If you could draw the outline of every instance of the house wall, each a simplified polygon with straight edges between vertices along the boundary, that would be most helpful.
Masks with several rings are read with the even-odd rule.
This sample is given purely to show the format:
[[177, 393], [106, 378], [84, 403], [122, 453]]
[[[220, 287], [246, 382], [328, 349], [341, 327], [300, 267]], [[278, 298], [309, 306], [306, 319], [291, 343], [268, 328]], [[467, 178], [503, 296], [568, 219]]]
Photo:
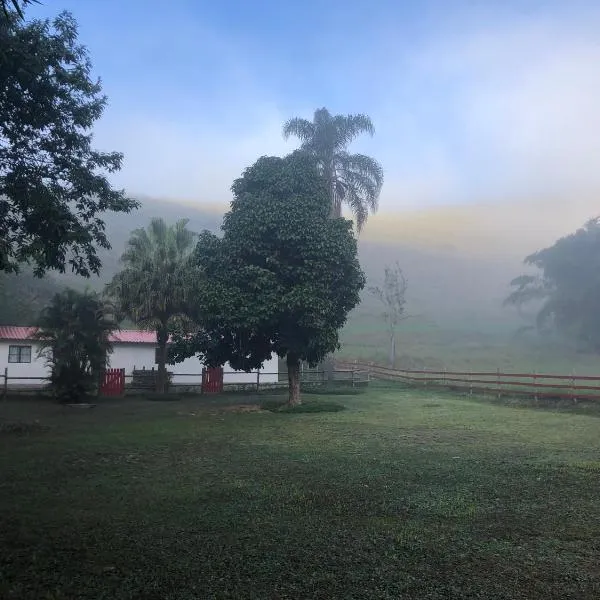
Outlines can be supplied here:
[[[155, 346], [150, 344], [114, 344], [114, 350], [110, 357], [110, 367], [115, 368], [124, 368], [128, 376], [135, 369], [149, 369], [156, 368], [155, 357]], [[168, 370], [173, 373], [173, 384], [199, 385], [202, 381], [202, 364], [198, 358], [192, 357], [184, 360], [183, 362], [167, 366]], [[256, 383], [256, 372], [246, 373], [242, 371], [234, 371], [228, 363], [224, 365], [224, 384], [243, 383]], [[273, 383], [278, 381], [278, 360], [276, 356], [265, 362], [261, 371], [260, 382], [265, 383]]]
[[[37, 356], [39, 344], [32, 341], [2, 341], [0, 343], [0, 377], [4, 376], [4, 369], [8, 367], [9, 386], [28, 385], [38, 385], [47, 383], [42, 379], [49, 376], [49, 370], [45, 364], [45, 359]], [[113, 345], [113, 353], [109, 355], [109, 367], [114, 368], [124, 368], [127, 375], [131, 375], [134, 369], [149, 369], [156, 368], [155, 359], [155, 346], [151, 344], [127, 344], [119, 343]], [[168, 370], [174, 373], [173, 383], [179, 384], [200, 385], [202, 381], [202, 365], [198, 358], [192, 357], [175, 365], [168, 365]], [[240, 371], [233, 371], [228, 362], [224, 367], [224, 383], [256, 383], [256, 372], [247, 373]], [[9, 346], [16, 345], [32, 346], [31, 363], [8, 363]], [[261, 371], [260, 382], [265, 383], [273, 383], [278, 381], [278, 360], [276, 356], [265, 363]], [[11, 379], [18, 377], [35, 377], [40, 379]]]
[[[31, 341], [8, 341], [2, 340], [0, 343], [0, 376], [3, 376], [6, 368], [9, 378], [8, 385], [12, 387], [20, 385], [43, 385], [47, 383], [43, 378], [48, 377], [49, 371], [46, 366], [44, 358], [38, 357], [39, 343]], [[21, 346], [31, 346], [31, 363], [8, 363], [9, 347], [14, 345]], [[19, 377], [38, 378], [40, 379], [14, 379]]]

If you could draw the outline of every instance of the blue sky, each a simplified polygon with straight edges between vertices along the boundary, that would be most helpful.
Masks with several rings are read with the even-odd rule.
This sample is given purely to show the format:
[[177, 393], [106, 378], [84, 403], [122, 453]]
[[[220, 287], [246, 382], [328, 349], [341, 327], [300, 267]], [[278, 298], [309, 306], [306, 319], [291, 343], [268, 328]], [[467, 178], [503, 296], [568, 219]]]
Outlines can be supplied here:
[[98, 146], [125, 152], [125, 164], [114, 183], [137, 194], [199, 202], [227, 202], [232, 180], [261, 154], [283, 154], [295, 146], [281, 139], [281, 124], [290, 116], [310, 117], [315, 108], [325, 106], [335, 113], [368, 113], [376, 123], [376, 137], [356, 142], [355, 150], [370, 153], [381, 161], [387, 174], [381, 199], [381, 211], [408, 207], [500, 201], [554, 194], [593, 193], [600, 185], [600, 6], [592, 1], [530, 1], [424, 0], [419, 2], [348, 0], [261, 1], [43, 0], [43, 6], [29, 9], [28, 17], [52, 16], [64, 9], [71, 10], [80, 25], [80, 39], [89, 49], [96, 73], [101, 76], [110, 104], [95, 133]]

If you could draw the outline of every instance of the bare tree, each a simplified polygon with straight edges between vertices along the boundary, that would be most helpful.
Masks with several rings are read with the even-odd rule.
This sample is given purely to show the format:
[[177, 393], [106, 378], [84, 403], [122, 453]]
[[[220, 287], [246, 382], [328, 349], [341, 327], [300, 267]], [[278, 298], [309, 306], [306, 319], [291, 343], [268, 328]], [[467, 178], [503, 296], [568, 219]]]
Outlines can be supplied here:
[[405, 308], [406, 300], [405, 295], [407, 290], [408, 284], [407, 280], [397, 260], [392, 267], [385, 266], [383, 287], [371, 286], [367, 290], [380, 301], [384, 307], [384, 311], [380, 314], [387, 326], [387, 330], [389, 338], [389, 365], [394, 368], [396, 356], [396, 334], [398, 326], [401, 322], [413, 316], [405, 313]]

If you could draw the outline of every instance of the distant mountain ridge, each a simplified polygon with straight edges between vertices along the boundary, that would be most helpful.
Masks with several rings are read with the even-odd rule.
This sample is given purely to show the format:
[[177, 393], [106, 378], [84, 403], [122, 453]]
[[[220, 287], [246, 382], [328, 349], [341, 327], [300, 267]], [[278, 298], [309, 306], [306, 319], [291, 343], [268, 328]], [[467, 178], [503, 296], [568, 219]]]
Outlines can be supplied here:
[[[408, 303], [438, 320], [458, 314], [486, 319], [491, 317], [508, 318], [508, 312], [501, 308], [501, 302], [508, 292], [509, 281], [523, 271], [522, 259], [528, 254], [581, 226], [593, 213], [588, 202], [582, 200], [567, 205], [557, 202], [546, 205], [537, 203], [441, 207], [390, 213], [381, 212], [371, 217], [359, 239], [359, 257], [371, 285], [380, 282], [385, 265], [398, 260], [409, 280]], [[112, 246], [112, 250], [99, 252], [103, 265], [101, 276], [87, 279], [69, 274], [52, 274], [47, 279], [41, 295], [48, 294], [57, 286], [90, 287], [99, 291], [119, 268], [119, 259], [133, 230], [146, 226], [154, 216], [172, 223], [181, 218], [189, 219], [189, 229], [198, 232], [206, 229], [219, 232], [226, 205], [179, 202], [140, 197], [141, 207], [129, 214], [105, 214], [106, 231]], [[372, 298], [365, 294], [362, 310], [376, 310]]]

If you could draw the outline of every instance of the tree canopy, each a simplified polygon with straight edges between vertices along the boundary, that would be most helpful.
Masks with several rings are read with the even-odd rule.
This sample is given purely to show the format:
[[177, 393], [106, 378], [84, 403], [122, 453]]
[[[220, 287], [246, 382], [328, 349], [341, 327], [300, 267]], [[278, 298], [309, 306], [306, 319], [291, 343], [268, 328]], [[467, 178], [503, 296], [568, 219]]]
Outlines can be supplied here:
[[20, 19], [24, 18], [24, 8], [29, 5], [34, 4], [40, 4], [39, 0], [0, 0], [0, 19], [10, 19], [13, 14], [16, 14]]
[[551, 246], [532, 254], [525, 259], [525, 264], [539, 268], [539, 273], [522, 275], [514, 279], [511, 283], [514, 290], [504, 302], [509, 305], [520, 306], [532, 303], [538, 303], [537, 325], [540, 329], [552, 327], [563, 335], [577, 339], [596, 351], [600, 350], [600, 269], [600, 219], [592, 219], [574, 233], [560, 239]]
[[262, 157], [233, 184], [231, 209], [224, 218], [221, 238], [207, 231], [201, 234], [195, 253], [196, 268], [203, 278], [204, 286], [191, 309], [192, 317], [201, 326], [194, 336], [178, 335], [172, 350], [172, 359], [180, 360], [196, 354], [210, 366], [222, 365], [228, 361], [234, 369], [249, 370], [258, 368], [274, 353], [287, 359], [290, 388], [290, 404], [299, 402], [299, 361], [306, 361], [313, 366], [338, 347], [338, 331], [345, 323], [348, 313], [359, 301], [359, 294], [365, 282], [357, 257], [357, 247], [350, 220], [330, 219], [326, 188], [314, 158], [298, 151], [286, 158]]
[[133, 231], [126, 250], [122, 257], [123, 269], [116, 274], [106, 289], [107, 293], [115, 302], [120, 314], [127, 317], [143, 328], [156, 331], [158, 349], [158, 375], [157, 388], [159, 392], [164, 392], [167, 381], [166, 368], [169, 328], [174, 326], [178, 321], [186, 320], [185, 310], [189, 296], [193, 296], [193, 282], [189, 277], [189, 259], [194, 249], [196, 235], [186, 228], [188, 221], [183, 219], [170, 226], [161, 219], [153, 219], [147, 228]]
[[376, 212], [380, 193], [383, 182], [383, 170], [380, 164], [371, 157], [361, 154], [350, 154], [347, 149], [349, 144], [361, 134], [374, 135], [374, 127], [370, 118], [364, 114], [352, 115], [331, 115], [325, 107], [315, 111], [313, 121], [293, 117], [285, 123], [283, 129], [284, 137], [296, 136], [301, 142], [301, 149], [311, 155], [317, 162], [318, 168], [327, 186], [328, 202], [333, 217], [341, 217], [342, 205], [347, 204], [355, 216], [359, 232], [363, 227], [370, 212]]
[[40, 329], [37, 335], [41, 342], [40, 354], [45, 357], [51, 369], [50, 382], [56, 396], [63, 401], [80, 402], [87, 396], [96, 393], [112, 347], [109, 338], [111, 332], [118, 328], [113, 308], [95, 293], [82, 293], [69, 289], [55, 295], [48, 306], [42, 311], [38, 324]]
[[92, 147], [92, 127], [103, 113], [107, 100], [102, 93], [100, 82], [91, 78], [92, 65], [86, 48], [78, 43], [77, 25], [70, 13], [64, 12], [54, 20], [24, 22], [17, 18], [0, 19], [0, 271], [17, 271], [21, 263], [30, 263], [38, 276], [51, 268], [63, 272], [69, 265], [74, 272], [86, 276], [99, 271], [101, 265], [95, 247], [110, 248], [101, 217], [105, 211], [127, 212], [138, 205], [121, 191], [112, 188], [106, 176], [121, 169], [122, 155], [117, 152], [101, 152]]

